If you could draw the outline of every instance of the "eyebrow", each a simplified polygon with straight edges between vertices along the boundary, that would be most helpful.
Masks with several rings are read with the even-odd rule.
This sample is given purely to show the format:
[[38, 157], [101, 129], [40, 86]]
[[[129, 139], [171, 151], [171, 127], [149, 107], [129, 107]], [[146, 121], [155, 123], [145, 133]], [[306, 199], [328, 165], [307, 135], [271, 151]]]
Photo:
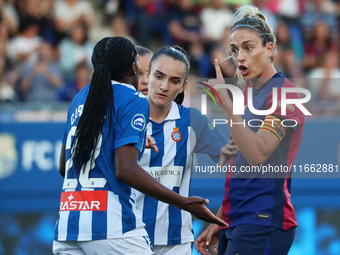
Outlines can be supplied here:
[[[242, 42], [242, 45], [246, 44], [250, 42], [255, 42], [253, 40], [250, 40]], [[230, 44], [230, 46], [235, 46], [236, 48], [236, 45], [234, 44]]]
[[[155, 70], [155, 72], [157, 72], [164, 76], [166, 76], [166, 74], [158, 70]], [[176, 79], [180, 79], [181, 81], [182, 77], [172, 76], [171, 76], [171, 78]]]

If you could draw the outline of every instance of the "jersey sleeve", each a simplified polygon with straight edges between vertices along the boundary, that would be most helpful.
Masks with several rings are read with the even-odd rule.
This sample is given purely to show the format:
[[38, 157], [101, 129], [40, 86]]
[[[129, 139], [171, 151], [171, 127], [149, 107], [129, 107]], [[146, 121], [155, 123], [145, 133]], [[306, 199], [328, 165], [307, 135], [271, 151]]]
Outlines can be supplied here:
[[132, 100], [116, 111], [117, 116], [117, 120], [115, 124], [115, 143], [114, 148], [115, 150], [120, 147], [128, 144], [132, 144], [142, 153], [145, 146], [146, 130], [146, 126], [149, 120], [150, 111], [149, 104], [146, 98], [141, 98], [137, 97]]
[[[281, 123], [283, 127], [290, 128], [294, 131], [303, 126], [305, 120], [305, 116], [304, 114], [296, 105], [292, 104], [288, 104], [285, 106], [286, 108], [286, 114], [282, 114], [282, 107], [284, 107], [284, 106], [281, 99], [281, 88], [279, 88], [277, 92], [278, 98], [276, 110], [271, 114], [269, 115], [275, 117], [281, 120]], [[270, 109], [272, 106], [273, 101], [272, 92], [268, 97], [266, 103], [266, 109]], [[289, 99], [301, 99], [300, 95], [297, 93], [287, 93], [286, 98]]]
[[202, 115], [200, 111], [194, 108], [191, 108], [190, 115], [190, 124], [193, 129], [195, 133], [196, 140], [196, 144], [194, 150], [195, 153], [199, 153], [208, 154], [214, 162], [218, 162], [220, 158], [220, 151], [223, 146], [228, 143], [229, 140], [214, 126], [210, 119], [206, 115]]

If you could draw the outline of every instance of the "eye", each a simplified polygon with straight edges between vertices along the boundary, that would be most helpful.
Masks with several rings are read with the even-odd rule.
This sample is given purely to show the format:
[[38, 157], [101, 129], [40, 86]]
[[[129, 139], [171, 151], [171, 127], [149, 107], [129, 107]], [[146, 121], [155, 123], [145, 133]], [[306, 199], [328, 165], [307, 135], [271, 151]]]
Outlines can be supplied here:
[[177, 85], [178, 83], [179, 85], [179, 81], [177, 80], [173, 80], [172, 83]]
[[161, 79], [163, 77], [161, 75], [157, 74], [155, 74], [155, 76], [157, 79]]
[[231, 51], [233, 55], [237, 54], [238, 50], [236, 48], [232, 48]]
[[252, 46], [248, 46], [247, 45], [246, 50], [251, 50], [252, 48]]

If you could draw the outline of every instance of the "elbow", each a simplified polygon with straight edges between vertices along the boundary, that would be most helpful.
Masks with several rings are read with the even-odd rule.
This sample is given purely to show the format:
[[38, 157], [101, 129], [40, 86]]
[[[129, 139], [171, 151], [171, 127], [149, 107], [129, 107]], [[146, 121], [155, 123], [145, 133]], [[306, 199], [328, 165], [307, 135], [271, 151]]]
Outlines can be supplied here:
[[255, 155], [252, 157], [246, 158], [249, 165], [252, 166], [259, 166], [266, 162], [269, 157], [268, 157], [265, 155]]

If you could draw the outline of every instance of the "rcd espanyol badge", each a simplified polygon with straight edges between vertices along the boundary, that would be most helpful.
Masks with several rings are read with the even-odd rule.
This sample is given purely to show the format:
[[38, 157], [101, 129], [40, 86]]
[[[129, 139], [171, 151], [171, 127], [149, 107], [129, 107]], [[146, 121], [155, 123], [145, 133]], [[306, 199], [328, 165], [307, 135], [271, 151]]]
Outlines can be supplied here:
[[172, 140], [176, 142], [177, 142], [181, 141], [182, 137], [181, 133], [177, 130], [179, 130], [179, 128], [175, 127], [174, 126], [173, 131], [171, 135]]

